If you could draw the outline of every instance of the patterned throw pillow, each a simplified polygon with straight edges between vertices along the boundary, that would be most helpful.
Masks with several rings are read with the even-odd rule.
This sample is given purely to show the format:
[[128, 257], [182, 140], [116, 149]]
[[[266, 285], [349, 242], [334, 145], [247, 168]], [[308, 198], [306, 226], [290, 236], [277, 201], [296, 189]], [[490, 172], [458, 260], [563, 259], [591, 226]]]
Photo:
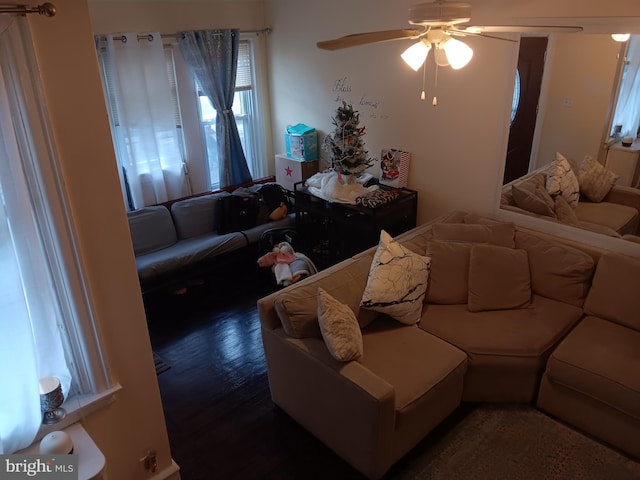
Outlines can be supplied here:
[[362, 297], [361, 306], [373, 310], [387, 314], [401, 323], [411, 325], [419, 322], [428, 281], [430, 266], [430, 258], [416, 254], [395, 241], [388, 233], [382, 230], [380, 236], [380, 241], [372, 262], [367, 283]]
[[615, 184], [619, 177], [613, 172], [607, 169], [590, 156], [585, 156], [581, 165], [578, 175], [580, 190], [587, 198], [593, 202], [601, 202]]
[[353, 311], [350, 307], [340, 302], [326, 292], [323, 288], [318, 288], [318, 320], [322, 336], [329, 351], [336, 360], [345, 362], [358, 359], [363, 355], [363, 340], [359, 324]]
[[572, 208], [576, 209], [579, 199], [580, 189], [578, 179], [573, 171], [569, 162], [562, 154], [556, 152], [556, 160], [551, 163], [547, 172], [546, 189], [551, 196], [562, 195]]

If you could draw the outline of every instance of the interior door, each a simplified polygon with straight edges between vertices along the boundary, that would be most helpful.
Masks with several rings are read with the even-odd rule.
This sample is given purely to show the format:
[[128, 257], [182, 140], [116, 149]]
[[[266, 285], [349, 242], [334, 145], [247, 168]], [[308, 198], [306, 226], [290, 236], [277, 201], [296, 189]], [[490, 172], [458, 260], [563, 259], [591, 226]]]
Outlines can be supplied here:
[[[548, 41], [547, 37], [521, 37], [518, 64], [519, 85], [519, 95], [517, 101], [514, 100], [515, 115], [511, 123], [503, 183], [507, 183], [528, 173], [539, 100], [546, 51]], [[518, 91], [516, 87], [516, 96]]]

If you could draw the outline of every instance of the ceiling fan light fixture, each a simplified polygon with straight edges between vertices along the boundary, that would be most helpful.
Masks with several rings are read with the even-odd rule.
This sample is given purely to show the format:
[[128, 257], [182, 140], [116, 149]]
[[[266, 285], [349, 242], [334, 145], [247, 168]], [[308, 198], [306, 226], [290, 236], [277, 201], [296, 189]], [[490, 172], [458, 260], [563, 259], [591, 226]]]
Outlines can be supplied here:
[[444, 50], [447, 59], [452, 68], [456, 70], [462, 68], [468, 64], [473, 55], [473, 50], [466, 44], [456, 39], [451, 38], [444, 43]]
[[415, 71], [418, 71], [425, 61], [431, 48], [431, 44], [420, 39], [420, 41], [412, 45], [408, 48], [401, 54], [401, 58]]
[[611, 35], [613, 39], [614, 40], [618, 42], [625, 42], [630, 38], [630, 34], [628, 33], [624, 33], [626, 34], [613, 34]]
[[444, 46], [446, 42], [445, 42], [435, 45], [434, 52], [434, 58], [437, 65], [441, 67], [445, 67], [450, 65]]

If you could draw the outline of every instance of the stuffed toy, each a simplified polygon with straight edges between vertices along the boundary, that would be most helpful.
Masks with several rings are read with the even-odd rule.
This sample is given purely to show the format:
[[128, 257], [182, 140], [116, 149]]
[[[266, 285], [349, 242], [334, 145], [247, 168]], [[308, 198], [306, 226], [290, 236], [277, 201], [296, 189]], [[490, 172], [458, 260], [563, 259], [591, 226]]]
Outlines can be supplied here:
[[294, 278], [290, 265], [290, 264], [297, 259], [292, 246], [287, 242], [282, 242], [273, 247], [272, 251], [260, 257], [257, 262], [260, 267], [271, 267], [278, 284], [286, 286], [298, 280], [300, 278]]

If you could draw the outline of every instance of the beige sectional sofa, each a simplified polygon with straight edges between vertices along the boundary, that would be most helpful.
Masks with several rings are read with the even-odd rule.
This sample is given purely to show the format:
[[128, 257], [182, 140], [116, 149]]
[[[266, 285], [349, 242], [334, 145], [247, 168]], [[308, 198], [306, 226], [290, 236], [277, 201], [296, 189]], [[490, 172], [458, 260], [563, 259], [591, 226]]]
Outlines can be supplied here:
[[[639, 458], [640, 410], [640, 264], [639, 260], [463, 212], [456, 212], [400, 235], [396, 240], [411, 252], [431, 256], [430, 275], [418, 324], [405, 326], [388, 315], [360, 307], [376, 248], [371, 249], [258, 301], [272, 400], [282, 409], [368, 478], [379, 478], [463, 401], [538, 403], [541, 409]], [[318, 323], [318, 292], [319, 287], [352, 309], [362, 330], [363, 355], [355, 361], [338, 361], [329, 351]]]

